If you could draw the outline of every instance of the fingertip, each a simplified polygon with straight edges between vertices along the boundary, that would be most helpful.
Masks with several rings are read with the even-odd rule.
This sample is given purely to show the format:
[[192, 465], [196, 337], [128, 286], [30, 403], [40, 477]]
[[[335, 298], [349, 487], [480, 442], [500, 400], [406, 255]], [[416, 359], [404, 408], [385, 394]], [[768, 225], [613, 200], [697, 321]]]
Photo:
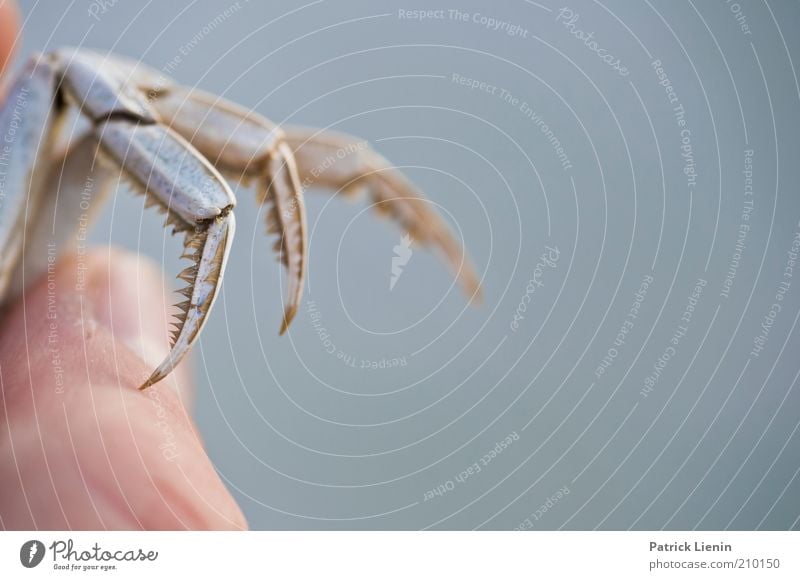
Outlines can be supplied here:
[[[151, 370], [134, 349], [121, 346], [122, 339], [114, 333], [151, 333], [152, 302], [162, 301], [165, 291], [160, 270], [150, 262], [127, 251], [103, 248], [78, 256], [62, 256], [53, 275], [28, 289], [23, 300], [8, 311], [0, 337], [0, 377], [3, 391], [0, 414], [7, 437], [0, 445], [0, 480], [8, 483], [0, 494], [0, 521], [7, 529], [242, 529], [248, 527], [244, 516], [214, 468], [179, 390], [158, 386], [141, 393], [137, 388], [141, 377]], [[179, 368], [169, 378], [187, 386]], [[142, 317], [129, 314], [143, 309]], [[156, 312], [166, 308], [155, 304]]]
[[19, 14], [15, 2], [10, 0], [0, 0], [0, 73], [1, 75], [10, 63], [13, 56], [14, 48], [18, 40], [19, 24]]

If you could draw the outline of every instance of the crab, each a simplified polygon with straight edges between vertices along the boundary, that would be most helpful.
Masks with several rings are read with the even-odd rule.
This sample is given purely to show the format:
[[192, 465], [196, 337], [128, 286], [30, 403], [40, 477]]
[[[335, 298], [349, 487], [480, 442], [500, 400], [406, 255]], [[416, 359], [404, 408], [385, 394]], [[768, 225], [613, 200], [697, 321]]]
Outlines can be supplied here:
[[[421, 193], [403, 174], [361, 139], [339, 132], [279, 126], [253, 111], [197, 89], [180, 86], [159, 71], [120, 55], [66, 47], [31, 57], [9, 87], [0, 114], [0, 192], [0, 299], [6, 304], [47, 268], [49, 254], [44, 244], [63, 250], [74, 245], [81, 215], [76, 212], [89, 175], [94, 195], [103, 198], [122, 175], [145, 197], [145, 206], [155, 206], [167, 214], [165, 226], [185, 235], [183, 256], [193, 263], [177, 276], [187, 284], [182, 289], [168, 355], [139, 388], [144, 389], [167, 377], [197, 341], [219, 292], [234, 235], [236, 199], [227, 179], [257, 184], [259, 202], [266, 205], [267, 231], [277, 237], [273, 248], [288, 273], [281, 335], [295, 316], [302, 297], [308, 251], [303, 187], [313, 185], [339, 194], [367, 190], [375, 209], [395, 219], [415, 242], [438, 250], [471, 301], [480, 297], [479, 280], [461, 245]], [[66, 111], [71, 110], [86, 120], [87, 130], [77, 135], [60, 135]]]

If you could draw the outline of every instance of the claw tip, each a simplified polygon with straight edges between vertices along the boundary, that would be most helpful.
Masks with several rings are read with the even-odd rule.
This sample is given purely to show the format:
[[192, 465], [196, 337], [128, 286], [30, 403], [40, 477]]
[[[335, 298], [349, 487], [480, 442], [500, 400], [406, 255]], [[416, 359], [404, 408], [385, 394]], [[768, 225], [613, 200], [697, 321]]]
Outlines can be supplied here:
[[481, 306], [484, 302], [483, 289], [479, 286], [474, 289], [473, 293], [470, 298], [470, 304], [476, 307]]
[[286, 331], [291, 323], [297, 312], [297, 307], [293, 305], [287, 307], [285, 311], [283, 321], [278, 335], [283, 335]]
[[158, 382], [164, 377], [158, 375], [155, 371], [138, 389], [139, 391], [143, 391], [152, 386]]

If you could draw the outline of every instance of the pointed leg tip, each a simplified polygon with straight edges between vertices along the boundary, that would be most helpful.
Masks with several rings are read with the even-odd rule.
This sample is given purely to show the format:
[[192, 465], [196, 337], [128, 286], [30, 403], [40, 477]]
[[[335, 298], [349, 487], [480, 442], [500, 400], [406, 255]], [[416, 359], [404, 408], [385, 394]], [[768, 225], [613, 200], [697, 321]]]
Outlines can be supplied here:
[[279, 335], [284, 335], [295, 316], [297, 312], [297, 307], [293, 305], [287, 307], [284, 313], [284, 318], [279, 331]]
[[473, 291], [470, 300], [470, 305], [474, 307], [481, 307], [484, 303], [484, 295], [481, 287], [476, 287]]
[[138, 387], [138, 391], [143, 391], [149, 388], [157, 383], [163, 379], [166, 375], [162, 374], [157, 369], [142, 385]]
[[459, 277], [462, 289], [465, 295], [468, 299], [470, 305], [475, 307], [480, 306], [484, 303], [484, 297], [482, 285], [476, 274], [470, 265], [467, 270], [461, 272]]

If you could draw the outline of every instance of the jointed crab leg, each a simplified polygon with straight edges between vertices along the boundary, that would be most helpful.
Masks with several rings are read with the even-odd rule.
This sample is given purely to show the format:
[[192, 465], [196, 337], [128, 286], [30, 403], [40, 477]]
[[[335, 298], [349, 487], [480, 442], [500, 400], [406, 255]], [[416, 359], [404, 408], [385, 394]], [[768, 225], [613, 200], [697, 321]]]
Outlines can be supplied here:
[[[281, 128], [262, 116], [219, 97], [177, 86], [165, 80], [162, 74], [146, 66], [122, 57], [112, 57], [117, 67], [141, 90], [151, 96], [153, 106], [167, 123], [187, 139], [222, 170], [246, 177], [265, 176], [269, 186], [261, 201], [274, 204], [268, 215], [270, 231], [281, 236], [276, 246], [289, 270], [289, 289], [282, 331], [291, 319], [300, 300], [306, 259], [305, 214], [302, 188], [315, 185], [346, 192], [367, 189], [371, 195], [376, 211], [392, 216], [419, 243], [440, 249], [453, 273], [457, 275], [466, 294], [473, 300], [481, 299], [480, 283], [473, 266], [443, 220], [419, 191], [405, 176], [359, 138], [338, 132], [299, 128]], [[276, 167], [285, 168], [282, 175]]]
[[43, 189], [48, 195], [43, 195], [37, 210], [32, 212], [25, 235], [25, 260], [19, 260], [7, 298], [13, 298], [23, 291], [28, 281], [35, 280], [46, 270], [52, 257], [50, 248], [56, 248], [59, 254], [74, 248], [79, 240], [75, 232], [82, 227], [86, 229], [99, 210], [108, 193], [116, 182], [116, 172], [106, 163], [96, 157], [100, 145], [93, 133], [88, 133], [65, 151], [62, 157], [53, 159]]
[[49, 63], [34, 57], [21, 73], [6, 96], [6, 105], [0, 112], [0, 296], [5, 301], [13, 296], [9, 291], [23, 248], [26, 231], [35, 218], [43, 194], [49, 162], [53, 154], [57, 111], [53, 111], [53, 97], [55, 93], [55, 74]]
[[285, 142], [282, 130], [262, 116], [219, 98], [200, 91], [174, 87], [154, 99], [153, 106], [171, 127], [187, 139], [222, 171], [247, 180], [254, 178], [259, 182], [259, 201], [270, 205], [267, 212], [268, 232], [280, 236], [273, 247], [288, 271], [287, 296], [280, 333], [285, 331], [298, 309], [303, 290], [307, 255], [306, 214], [302, 190], [291, 150]]
[[[179, 275], [189, 285], [181, 291], [188, 299], [181, 304], [171, 351], [142, 387], [150, 386], [167, 375], [189, 350], [201, 331], [219, 289], [235, 227], [232, 210], [235, 204], [233, 193], [218, 171], [181, 136], [159, 123], [159, 118], [139, 92], [130, 88], [113, 70], [99, 65], [95, 54], [67, 50], [33, 58], [8, 97], [19, 100], [25, 114], [17, 113], [13, 106], [6, 105], [0, 116], [0, 129], [18, 140], [6, 152], [13, 164], [6, 176], [9, 203], [0, 214], [0, 240], [3, 250], [0, 260], [0, 291], [5, 292], [15, 271], [28, 224], [35, 232], [45, 220], [39, 201], [44, 189], [53, 149], [51, 106], [55, 101], [60, 109], [64, 102], [75, 105], [92, 124], [92, 135], [72, 147], [66, 155], [67, 195], [74, 195], [76, 190], [74, 168], [80, 169], [84, 160], [74, 158], [90, 149], [98, 149], [102, 161], [123, 170], [148, 197], [148, 202], [158, 205], [168, 213], [168, 221], [176, 231], [187, 232], [185, 257], [192, 259], [193, 264]], [[42, 265], [33, 259], [33, 270]], [[106, 182], [108, 174], [104, 173], [101, 181]], [[56, 235], [63, 240], [63, 231]]]
[[[146, 205], [158, 205], [175, 231], [186, 233], [184, 256], [193, 264], [178, 275], [186, 282], [170, 353], [141, 387], [146, 388], [165, 377], [196, 342], [219, 290], [235, 229], [234, 196], [218, 169], [245, 181], [259, 180], [259, 201], [268, 204], [268, 229], [279, 236], [275, 249], [289, 274], [282, 333], [297, 312], [303, 289], [307, 255], [306, 225], [303, 186], [318, 185], [344, 192], [365, 188], [370, 192], [376, 209], [395, 218], [418, 242], [439, 249], [471, 298], [479, 298], [479, 282], [462, 249], [442, 220], [411, 182], [362, 141], [344, 134], [301, 129], [284, 130], [258, 114], [206, 93], [179, 87], [154, 70], [124, 58], [69, 48], [32, 58], [0, 109], [0, 171], [0, 205], [0, 301], [9, 299], [9, 286], [20, 288], [46, 266], [44, 242], [55, 242], [61, 252], [74, 241], [66, 227], [78, 228], [82, 218], [78, 213], [87, 175], [97, 179], [93, 194], [101, 196], [121, 170], [146, 197]], [[54, 153], [56, 128], [66, 104], [76, 107], [92, 126], [88, 133], [67, 147], [60, 164]], [[66, 206], [61, 212], [55, 198], [42, 199], [47, 190], [61, 190]], [[20, 266], [23, 247], [36, 253]], [[4, 146], [12, 136], [13, 146]]]
[[178, 276], [189, 284], [182, 292], [188, 299], [178, 305], [182, 311], [174, 333], [172, 349], [167, 358], [153, 373], [141, 388], [145, 388], [164, 378], [185, 355], [199, 335], [219, 290], [235, 228], [235, 220], [232, 212], [235, 202], [233, 194], [215, 168], [181, 137], [162, 125], [133, 124], [126, 120], [111, 119], [95, 128], [104, 151], [113, 159], [145, 189], [155, 203], [162, 205], [169, 213], [169, 221], [177, 231], [187, 231], [185, 256], [194, 262]]
[[301, 180], [304, 184], [321, 186], [338, 191], [350, 192], [366, 189], [370, 195], [376, 211], [391, 216], [418, 242], [438, 249], [443, 253], [448, 265], [460, 281], [465, 294], [473, 300], [481, 300], [480, 282], [471, 263], [439, 215], [408, 178], [392, 166], [390, 162], [356, 137], [338, 132], [296, 127], [285, 128], [287, 141], [293, 149]]
[[220, 168], [246, 177], [259, 174], [266, 175], [270, 185], [263, 201], [272, 201], [273, 206], [268, 215], [270, 231], [282, 235], [276, 246], [289, 270], [290, 291], [282, 332], [299, 304], [303, 280], [306, 248], [305, 233], [305, 215], [302, 186], [316, 185], [344, 192], [365, 188], [370, 192], [377, 211], [392, 216], [419, 243], [437, 248], [443, 253], [450, 268], [458, 275], [465, 293], [472, 299], [480, 299], [480, 284], [473, 267], [443, 221], [414, 185], [384, 158], [356, 137], [336, 132], [297, 128], [282, 129], [263, 117], [218, 97], [194, 90], [177, 88], [164, 91], [152, 104], [168, 122]]

